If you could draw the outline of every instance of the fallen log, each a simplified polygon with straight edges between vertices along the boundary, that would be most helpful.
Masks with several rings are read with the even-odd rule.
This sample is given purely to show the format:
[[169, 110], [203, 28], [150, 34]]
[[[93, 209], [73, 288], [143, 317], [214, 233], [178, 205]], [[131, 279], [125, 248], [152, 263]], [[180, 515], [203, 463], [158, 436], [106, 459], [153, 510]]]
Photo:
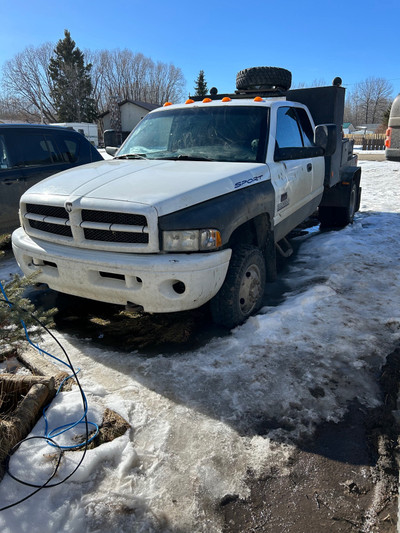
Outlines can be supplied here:
[[0, 385], [1, 409], [7, 411], [0, 421], [0, 481], [4, 474], [4, 464], [5, 460], [14, 446], [28, 435], [42, 414], [42, 410], [51, 400], [55, 394], [55, 382], [54, 378], [46, 378], [34, 376], [0, 376]]

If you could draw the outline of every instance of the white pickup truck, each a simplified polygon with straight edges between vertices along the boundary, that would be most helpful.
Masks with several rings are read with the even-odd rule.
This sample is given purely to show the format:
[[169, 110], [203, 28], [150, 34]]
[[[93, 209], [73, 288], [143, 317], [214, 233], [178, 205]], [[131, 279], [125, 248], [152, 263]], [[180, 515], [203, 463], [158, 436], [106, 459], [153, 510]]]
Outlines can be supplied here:
[[330, 226], [343, 226], [351, 222], [360, 202], [360, 170], [350, 142], [342, 138], [344, 91], [337, 77], [332, 86], [307, 89], [289, 90], [292, 75], [286, 70], [272, 67], [256, 67], [238, 72], [237, 92], [220, 96], [214, 88], [209, 96], [198, 101], [191, 99], [180, 105], [166, 104], [146, 116], [117, 151], [113, 159], [86, 165], [60, 173], [37, 184], [22, 196], [20, 204], [21, 227], [12, 236], [14, 254], [24, 274], [38, 272], [38, 280], [61, 292], [115, 304], [140, 306], [147, 312], [167, 313], [197, 308], [210, 301], [213, 318], [218, 323], [230, 328], [241, 323], [261, 306], [266, 283], [276, 275], [276, 253], [288, 253], [287, 234], [319, 208], [320, 223]]

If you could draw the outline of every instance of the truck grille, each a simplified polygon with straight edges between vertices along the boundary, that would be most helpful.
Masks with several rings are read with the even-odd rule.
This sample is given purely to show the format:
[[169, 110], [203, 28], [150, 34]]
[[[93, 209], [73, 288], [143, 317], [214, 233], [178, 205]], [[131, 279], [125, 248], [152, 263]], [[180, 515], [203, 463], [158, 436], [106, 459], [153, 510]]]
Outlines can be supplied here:
[[149, 244], [149, 231], [147, 218], [144, 214], [113, 211], [106, 211], [91, 209], [82, 209], [76, 208], [72, 213], [68, 213], [63, 206], [46, 205], [26, 203], [24, 216], [27, 232], [47, 240], [52, 240], [52, 236], [64, 237], [66, 243], [79, 246], [96, 247], [101, 243], [110, 243], [109, 246], [121, 245], [125, 247], [130, 244], [137, 245], [141, 248]]

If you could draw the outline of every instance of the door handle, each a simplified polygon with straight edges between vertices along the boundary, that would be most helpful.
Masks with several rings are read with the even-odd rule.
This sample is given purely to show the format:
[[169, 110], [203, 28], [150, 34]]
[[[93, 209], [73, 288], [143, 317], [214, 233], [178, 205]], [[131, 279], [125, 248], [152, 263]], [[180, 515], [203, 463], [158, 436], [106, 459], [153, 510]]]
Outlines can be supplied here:
[[311, 172], [312, 170], [312, 163], [308, 163], [307, 166], [307, 172]]

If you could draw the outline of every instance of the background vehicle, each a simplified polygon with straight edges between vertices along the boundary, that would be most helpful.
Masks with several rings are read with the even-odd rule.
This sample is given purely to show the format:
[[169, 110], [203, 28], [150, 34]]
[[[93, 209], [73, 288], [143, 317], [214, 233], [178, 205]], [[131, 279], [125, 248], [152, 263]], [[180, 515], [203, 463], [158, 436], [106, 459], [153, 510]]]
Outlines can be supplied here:
[[64, 122], [62, 123], [54, 123], [51, 125], [57, 126], [61, 126], [65, 128], [72, 129], [80, 133], [86, 137], [92, 145], [98, 148], [99, 144], [98, 133], [98, 129], [97, 124], [93, 123], [79, 122]]
[[0, 234], [10, 232], [19, 225], [18, 211], [20, 198], [25, 191], [36, 183], [51, 175], [69, 168], [103, 159], [100, 154], [83, 135], [72, 130], [55, 126], [18, 124], [0, 124]]
[[400, 93], [394, 100], [391, 108], [387, 131], [386, 134], [387, 135], [385, 143], [385, 152], [387, 160], [400, 161]]
[[34, 187], [21, 198], [21, 228], [13, 233], [13, 249], [19, 265], [26, 274], [40, 270], [37, 279], [62, 292], [122, 305], [133, 303], [150, 312], [172, 312], [196, 308], [210, 301], [214, 321], [229, 328], [241, 323], [261, 306], [267, 281], [276, 276], [276, 254], [289, 255], [290, 245], [285, 236], [319, 208], [321, 224], [339, 227], [351, 223], [360, 203], [361, 172], [349, 141], [341, 137], [345, 92], [338, 77], [330, 87], [290, 90], [291, 74], [287, 70], [270, 67], [256, 67], [238, 72], [236, 93], [218, 96], [216, 89], [201, 101], [190, 99], [179, 105], [170, 104], [149, 113], [137, 126], [111, 160], [85, 166], [84, 173], [74, 169]]

